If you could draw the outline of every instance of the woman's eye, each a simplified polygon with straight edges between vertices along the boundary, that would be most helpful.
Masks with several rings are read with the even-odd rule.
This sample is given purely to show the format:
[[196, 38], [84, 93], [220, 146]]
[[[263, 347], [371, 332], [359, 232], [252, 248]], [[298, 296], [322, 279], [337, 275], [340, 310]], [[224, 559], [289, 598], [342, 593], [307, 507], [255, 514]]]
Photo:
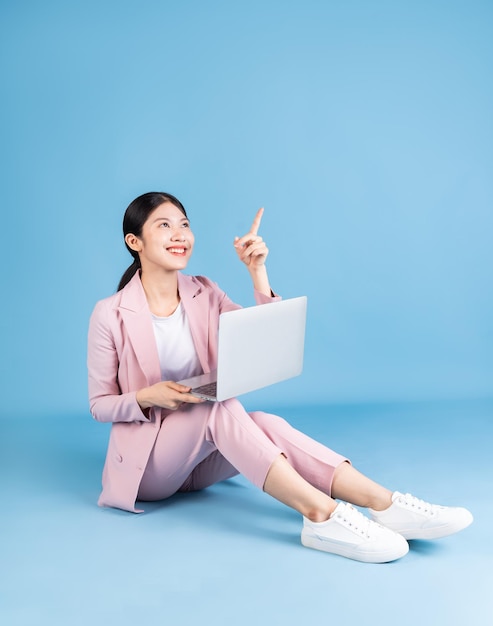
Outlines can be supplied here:
[[189, 228], [190, 226], [190, 224], [188, 222], [184, 222], [183, 225], [184, 228]]
[[167, 222], [164, 222], [159, 225], [162, 227], [167, 227], [165, 228], [169, 227], [169, 224]]

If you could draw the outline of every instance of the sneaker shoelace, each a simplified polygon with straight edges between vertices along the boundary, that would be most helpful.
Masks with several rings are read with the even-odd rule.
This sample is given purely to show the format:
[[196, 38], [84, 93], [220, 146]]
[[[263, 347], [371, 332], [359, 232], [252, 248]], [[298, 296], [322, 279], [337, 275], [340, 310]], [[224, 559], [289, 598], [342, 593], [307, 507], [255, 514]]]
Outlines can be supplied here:
[[420, 499], [408, 493], [403, 495], [398, 496], [397, 501], [400, 504], [409, 509], [414, 510], [427, 516], [432, 517], [438, 512], [439, 507]]
[[346, 503], [345, 511], [337, 513], [337, 517], [348, 527], [362, 536], [371, 537], [371, 530], [375, 523], [365, 516], [352, 506]]

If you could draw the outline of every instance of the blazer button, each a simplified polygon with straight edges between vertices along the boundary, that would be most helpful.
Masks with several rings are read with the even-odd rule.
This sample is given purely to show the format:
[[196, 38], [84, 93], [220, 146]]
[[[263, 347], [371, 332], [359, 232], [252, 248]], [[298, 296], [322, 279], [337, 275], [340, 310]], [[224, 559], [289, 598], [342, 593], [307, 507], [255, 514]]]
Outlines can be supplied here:
[[115, 459], [118, 463], [120, 463], [124, 460], [123, 459], [121, 455], [117, 455], [116, 454]]

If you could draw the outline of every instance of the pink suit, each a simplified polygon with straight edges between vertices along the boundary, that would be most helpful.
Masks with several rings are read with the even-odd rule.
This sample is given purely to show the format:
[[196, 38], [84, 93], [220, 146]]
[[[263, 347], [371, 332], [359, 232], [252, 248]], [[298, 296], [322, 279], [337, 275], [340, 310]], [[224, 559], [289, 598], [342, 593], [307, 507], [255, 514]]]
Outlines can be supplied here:
[[[103, 474], [103, 489], [98, 504], [141, 513], [135, 506], [136, 499], [153, 500], [165, 498], [180, 490], [199, 489], [234, 475], [240, 472], [261, 489], [271, 464], [282, 453], [294, 467], [309, 482], [329, 495], [334, 469], [346, 459], [293, 428], [282, 418], [261, 412], [248, 413], [236, 399], [218, 403], [188, 404], [176, 411], [154, 407], [144, 414], [136, 400], [136, 390], [160, 382], [160, 366], [150, 312], [138, 272], [121, 291], [97, 303], [90, 320], [88, 343], [88, 365], [90, 410], [96, 421], [113, 422]], [[217, 333], [220, 313], [238, 308], [219, 287], [205, 277], [179, 274], [178, 284], [181, 301], [187, 315], [196, 351], [204, 372], [214, 370], [217, 360]], [[256, 303], [263, 304], [277, 300], [255, 292]]]

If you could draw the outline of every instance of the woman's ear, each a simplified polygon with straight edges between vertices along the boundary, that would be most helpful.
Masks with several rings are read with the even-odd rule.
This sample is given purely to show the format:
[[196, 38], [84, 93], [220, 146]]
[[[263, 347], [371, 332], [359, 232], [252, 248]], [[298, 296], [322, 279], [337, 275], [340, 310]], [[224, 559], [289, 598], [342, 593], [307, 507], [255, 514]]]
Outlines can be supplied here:
[[125, 242], [128, 246], [128, 247], [134, 251], [139, 252], [140, 252], [142, 248], [141, 241], [138, 237], [131, 233], [130, 233], [125, 236]]

